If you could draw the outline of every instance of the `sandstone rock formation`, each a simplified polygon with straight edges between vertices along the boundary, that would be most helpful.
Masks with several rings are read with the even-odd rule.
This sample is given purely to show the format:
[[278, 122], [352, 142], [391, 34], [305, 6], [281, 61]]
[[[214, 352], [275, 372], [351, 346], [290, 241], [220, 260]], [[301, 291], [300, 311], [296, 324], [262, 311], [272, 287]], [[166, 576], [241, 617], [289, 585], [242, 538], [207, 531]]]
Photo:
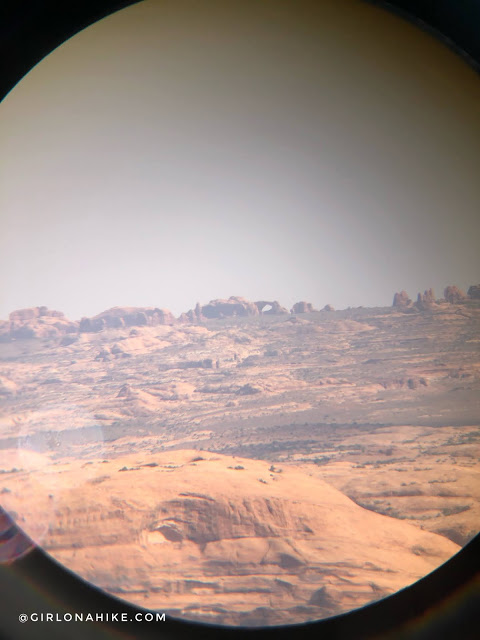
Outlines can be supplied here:
[[59, 311], [49, 310], [45, 305], [40, 307], [30, 308], [13, 311], [9, 316], [10, 322], [19, 324], [21, 325], [26, 323], [31, 320], [42, 317], [57, 318], [64, 318], [64, 314]]
[[451, 304], [456, 304], [465, 300], [466, 294], [455, 285], [450, 285], [445, 288], [444, 293], [445, 300]]
[[305, 313], [309, 313], [314, 311], [313, 305], [310, 303], [303, 301], [301, 301], [294, 304], [291, 310], [291, 313], [294, 314]]
[[[203, 318], [209, 319], [229, 317], [242, 317], [259, 315], [259, 310], [255, 303], [246, 300], [245, 298], [241, 297], [232, 296], [228, 300], [222, 299], [211, 300], [208, 304], [201, 307], [200, 313]], [[199, 315], [198, 304], [195, 311], [195, 318]]]
[[[272, 315], [276, 315], [289, 314], [288, 310], [280, 305], [278, 301], [256, 301], [255, 304], [259, 312], [262, 313]], [[271, 307], [268, 309], [264, 311], [265, 307]]]
[[[360, 606], [400, 588], [431, 571], [479, 532], [480, 488], [478, 483], [480, 362], [476, 343], [480, 327], [480, 306], [471, 299], [466, 310], [440, 303], [424, 314], [414, 304], [404, 310], [377, 308], [262, 317], [256, 304], [253, 316], [161, 326], [124, 326], [108, 328], [105, 316], [87, 320], [106, 330], [99, 333], [67, 333], [58, 339], [0, 344], [0, 491], [3, 505], [22, 516], [21, 526], [39, 527], [39, 542], [56, 558], [94, 584], [141, 605], [212, 622], [256, 625], [301, 622]], [[14, 316], [18, 326], [48, 328], [63, 318], [21, 311]], [[194, 318], [203, 318], [201, 304], [191, 311]], [[431, 302], [433, 291], [420, 295], [421, 302]], [[11, 331], [7, 320], [0, 330]]]
[[480, 284], [476, 285], [474, 285], [470, 286], [467, 293], [470, 299], [480, 299]]
[[238, 317], [257, 316], [261, 314], [278, 315], [289, 314], [288, 310], [282, 306], [278, 301], [261, 301], [251, 302], [242, 297], [232, 296], [228, 299], [219, 299], [211, 300], [208, 304], [201, 306], [198, 302], [195, 308], [181, 314], [178, 320], [181, 323], [192, 323], [196, 324], [204, 322], [211, 319], [218, 319], [232, 317]]
[[[191, 450], [175, 451], [147, 455], [144, 451], [104, 460], [71, 461], [59, 484], [57, 466], [44, 459], [41, 474], [16, 474], [8, 504], [23, 515], [25, 531], [32, 534], [37, 523], [51, 513], [55, 516], [42, 544], [54, 558], [104, 590], [150, 608], [159, 608], [179, 617], [231, 624], [270, 624], [302, 622], [355, 608], [406, 586], [436, 568], [460, 549], [454, 542], [406, 523], [362, 508], [320, 478], [285, 464], [280, 472], [268, 462]], [[47, 494], [51, 491], [55, 499], [54, 513]]]
[[179, 316], [178, 321], [183, 324], [184, 323], [191, 323], [198, 324], [203, 322], [207, 319], [202, 313], [202, 309], [201, 304], [197, 302], [195, 309], [191, 309], [187, 312], [183, 313]]
[[408, 307], [412, 305], [412, 301], [405, 290], [401, 290], [403, 291], [395, 293], [392, 306], [396, 308], [403, 309]]
[[77, 331], [77, 323], [72, 322], [67, 319], [61, 311], [50, 310], [45, 306], [14, 310], [9, 316], [9, 321], [1, 323], [0, 330], [0, 342], [21, 339], [46, 338], [62, 336], [67, 333], [72, 333]]
[[91, 318], [83, 317], [80, 321], [79, 328], [79, 332], [84, 333], [89, 333], [102, 331], [106, 326], [104, 319], [98, 318]]
[[104, 319], [107, 328], [116, 328], [120, 326], [151, 326], [171, 324], [175, 324], [175, 319], [173, 315], [169, 310], [152, 307], [115, 307], [97, 315], [96, 318]]
[[176, 321], [172, 313], [168, 310], [151, 307], [115, 307], [99, 314], [91, 318], [81, 318], [79, 332], [97, 332], [107, 328], [116, 328], [140, 326], [173, 325]]
[[432, 288], [424, 291], [424, 294], [418, 293], [417, 301], [415, 303], [416, 307], [421, 310], [425, 310], [432, 309], [436, 303], [435, 298], [434, 292]]

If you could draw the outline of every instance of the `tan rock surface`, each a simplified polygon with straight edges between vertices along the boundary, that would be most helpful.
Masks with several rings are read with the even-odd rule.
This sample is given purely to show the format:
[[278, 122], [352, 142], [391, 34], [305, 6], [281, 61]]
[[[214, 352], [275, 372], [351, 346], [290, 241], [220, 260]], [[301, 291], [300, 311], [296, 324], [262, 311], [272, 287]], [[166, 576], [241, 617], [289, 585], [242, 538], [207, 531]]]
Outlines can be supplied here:
[[[305, 316], [261, 313], [205, 319], [172, 324], [107, 327], [103, 317], [99, 331], [52, 334], [0, 342], [0, 498], [57, 558], [92, 581], [125, 598], [185, 615], [235, 624], [272, 624], [316, 618], [353, 608], [399, 588], [436, 567], [479, 531], [480, 389], [480, 306], [471, 298], [456, 304], [438, 303], [426, 309], [379, 308], [309, 313]], [[60, 317], [21, 312], [14, 321], [28, 323], [63, 321]]]
[[[18, 471], [11, 480], [11, 491], [7, 497], [7, 506], [22, 515], [18, 519], [27, 532], [38, 535], [43, 546], [59, 561], [102, 588], [141, 605], [170, 611], [187, 618], [223, 619], [216, 609], [227, 610], [230, 620], [254, 622], [258, 617], [257, 607], [266, 607], [277, 620], [294, 621], [317, 618], [350, 609], [402, 588], [427, 574], [460, 548], [444, 537], [420, 530], [404, 522], [363, 509], [321, 479], [290, 466], [275, 467], [265, 462], [208, 453], [200, 457], [196, 451], [182, 450], [147, 456], [135, 454], [88, 464], [66, 460], [59, 465], [43, 459], [29, 459], [30, 471]], [[328, 593], [328, 599], [320, 599], [319, 592]], [[44, 531], [38, 531], [38, 523], [44, 521]], [[300, 614], [295, 608], [306, 607]]]
[[69, 334], [76, 333], [78, 329], [78, 324], [67, 319], [62, 312], [48, 309], [46, 306], [17, 310], [9, 314], [9, 321], [0, 323], [0, 342], [8, 342], [14, 340], [19, 340], [39, 338], [56, 338], [65, 334]]

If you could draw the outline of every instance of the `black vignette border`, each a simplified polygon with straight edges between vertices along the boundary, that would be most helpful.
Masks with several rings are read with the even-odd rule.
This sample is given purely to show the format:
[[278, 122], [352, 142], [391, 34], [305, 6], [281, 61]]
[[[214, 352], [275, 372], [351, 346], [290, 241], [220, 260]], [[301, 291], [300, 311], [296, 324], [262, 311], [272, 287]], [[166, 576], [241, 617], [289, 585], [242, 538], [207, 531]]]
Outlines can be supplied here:
[[[454, 638], [476, 638], [477, 611], [480, 604], [480, 535], [477, 535], [465, 548], [439, 569], [417, 583], [393, 596], [363, 609], [320, 622], [292, 627], [255, 630], [219, 628], [170, 620], [154, 632], [147, 624], [124, 627], [106, 624], [87, 630], [76, 624], [39, 629], [28, 625], [6, 624], [19, 609], [48, 610], [57, 604], [59, 609], [67, 603], [78, 611], [90, 606], [92, 610], [138, 610], [98, 591], [58, 565], [39, 548], [10, 566], [0, 566], [0, 582], [3, 594], [0, 603], [0, 636], [7, 638], [25, 639], [45, 637], [52, 638], [198, 638], [292, 638], [353, 639], [382, 638], [386, 640]], [[0, 12], [0, 98], [4, 97], [31, 68], [62, 43], [83, 29], [110, 14], [142, 0], [84, 0], [75, 4], [59, 0], [4, 0]], [[409, 19], [442, 39], [478, 70], [480, 66], [480, 4], [474, 0], [432, 2], [428, 0], [401, 0], [386, 2], [366, 0]]]

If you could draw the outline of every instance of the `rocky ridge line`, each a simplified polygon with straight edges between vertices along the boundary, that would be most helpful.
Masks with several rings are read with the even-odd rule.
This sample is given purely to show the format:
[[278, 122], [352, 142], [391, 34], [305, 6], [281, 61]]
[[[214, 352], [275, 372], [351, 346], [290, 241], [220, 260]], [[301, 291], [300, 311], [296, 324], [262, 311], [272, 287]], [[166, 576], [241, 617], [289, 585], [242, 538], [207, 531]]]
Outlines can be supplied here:
[[[204, 305], [197, 303], [195, 308], [183, 313], [177, 318], [167, 309], [152, 307], [114, 307], [92, 317], [84, 317], [79, 321], [69, 321], [62, 312], [49, 309], [45, 306], [35, 307], [17, 310], [10, 313], [8, 321], [0, 321], [0, 342], [38, 338], [62, 338], [66, 345], [72, 342], [75, 334], [86, 333], [95, 333], [108, 329], [149, 326], [187, 324], [198, 324], [215, 319], [269, 315], [295, 315], [315, 312], [316, 310], [311, 303], [304, 301], [296, 302], [290, 312], [277, 301], [249, 301], [243, 297], [233, 296], [227, 299], [215, 299]], [[467, 294], [454, 285], [446, 286], [443, 299], [436, 299], [432, 288], [418, 294], [416, 302], [412, 301], [405, 290], [395, 293], [392, 306], [396, 310], [410, 313], [433, 310], [444, 304], [459, 304], [480, 299], [480, 284], [470, 286]], [[322, 312], [331, 312], [335, 309], [329, 303], [322, 308]]]

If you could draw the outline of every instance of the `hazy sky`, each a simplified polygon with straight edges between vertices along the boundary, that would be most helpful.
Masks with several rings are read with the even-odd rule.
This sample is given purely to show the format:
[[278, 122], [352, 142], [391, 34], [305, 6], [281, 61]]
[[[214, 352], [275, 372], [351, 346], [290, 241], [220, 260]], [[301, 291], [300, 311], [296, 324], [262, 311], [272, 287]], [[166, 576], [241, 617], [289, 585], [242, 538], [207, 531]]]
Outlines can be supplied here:
[[443, 45], [397, 17], [357, 0], [281, 0], [229, 1], [147, 0], [104, 19], [71, 39], [36, 66], [0, 104], [0, 318], [17, 308], [44, 305], [61, 310], [74, 320], [117, 305], [160, 306], [179, 313], [213, 298], [241, 295], [251, 299], [277, 299], [286, 307], [303, 298], [318, 307], [330, 303], [337, 308], [391, 304], [394, 292], [405, 288], [412, 297], [432, 285], [439, 296], [447, 283], [465, 287], [480, 282], [480, 178], [480, 80], [473, 70]]

